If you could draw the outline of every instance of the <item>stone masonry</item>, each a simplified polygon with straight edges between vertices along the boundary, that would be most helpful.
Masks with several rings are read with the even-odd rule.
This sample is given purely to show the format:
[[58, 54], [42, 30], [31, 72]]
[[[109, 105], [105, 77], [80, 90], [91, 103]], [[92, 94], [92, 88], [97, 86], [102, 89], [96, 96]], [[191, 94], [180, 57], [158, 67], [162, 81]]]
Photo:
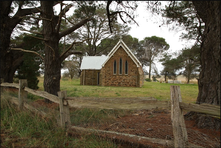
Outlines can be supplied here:
[[[137, 67], [135, 63], [134, 62], [123, 49], [121, 46], [115, 53], [108, 61], [101, 70], [101, 85], [104, 86], [118, 86], [141, 87], [143, 84], [143, 78], [144, 76], [143, 71], [141, 67]], [[122, 60], [122, 74], [119, 73], [119, 65], [120, 57]], [[116, 74], [113, 73], [114, 65], [113, 67], [114, 63], [115, 59], [117, 64], [117, 69]], [[125, 63], [127, 59], [128, 65], [128, 74], [125, 74]]]

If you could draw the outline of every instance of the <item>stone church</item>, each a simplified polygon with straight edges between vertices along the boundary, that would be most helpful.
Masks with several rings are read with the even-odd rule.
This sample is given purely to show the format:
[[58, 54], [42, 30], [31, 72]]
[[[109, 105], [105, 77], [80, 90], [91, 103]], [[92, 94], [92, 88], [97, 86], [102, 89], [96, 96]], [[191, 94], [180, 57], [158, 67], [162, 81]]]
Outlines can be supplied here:
[[83, 85], [90, 85], [109, 86], [113, 86], [134, 87], [142, 87], [144, 79], [144, 73], [142, 69], [142, 65], [139, 61], [123, 41], [121, 38], [119, 41], [107, 56], [84, 56], [82, 60], [82, 63], [80, 69], [82, 70], [80, 78], [80, 84]]

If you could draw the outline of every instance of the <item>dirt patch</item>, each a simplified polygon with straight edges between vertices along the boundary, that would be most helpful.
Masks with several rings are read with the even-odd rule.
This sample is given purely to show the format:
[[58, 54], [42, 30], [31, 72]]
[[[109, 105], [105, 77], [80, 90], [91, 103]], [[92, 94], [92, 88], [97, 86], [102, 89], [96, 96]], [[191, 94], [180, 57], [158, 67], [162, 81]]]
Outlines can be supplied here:
[[[170, 110], [166, 109], [159, 108], [149, 109], [143, 109], [138, 107], [135, 112], [127, 115], [116, 118], [115, 120], [107, 123], [97, 124], [83, 125], [79, 125], [82, 127], [109, 131], [113, 131], [121, 133], [125, 133], [134, 135], [152, 138], [168, 140], [172, 140], [174, 139], [172, 130], [172, 126]], [[200, 129], [195, 126], [195, 120], [185, 120], [187, 130], [188, 134], [188, 141], [193, 144], [208, 148], [211, 147], [220, 147], [220, 130], [217, 131], [209, 129]], [[124, 103], [128, 105], [136, 104], [137, 107], [141, 104], [145, 104], [147, 100], [143, 98], [138, 101], [138, 99], [134, 100], [130, 99], [115, 100], [101, 99], [94, 99], [94, 101], [87, 99], [83, 99], [73, 100], [76, 104], [80, 102], [87, 104], [81, 106], [85, 107], [90, 106], [97, 107], [96, 104], [100, 106], [105, 105], [109, 105], [109, 108], [112, 104], [118, 104], [120, 107], [119, 103], [123, 104]], [[135, 139], [131, 140], [124, 136], [117, 135], [117, 136], [104, 135], [101, 137], [112, 138], [113, 141], [120, 142], [123, 147], [128, 147], [128, 145], [132, 147], [139, 147], [136, 145], [130, 143], [138, 143], [142, 147], [166, 147], [168, 146], [156, 144], [145, 141]], [[46, 103], [42, 98], [41, 100], [37, 100], [31, 103], [31, 105], [37, 108], [43, 107], [54, 110], [59, 110], [59, 104], [55, 103]], [[17, 89], [10, 89], [12, 91], [16, 93]], [[140, 103], [138, 105], [137, 101]]]
[[18, 89], [17, 88], [9, 87], [4, 87], [3, 90], [3, 92], [7, 92], [18, 93]]
[[[59, 105], [59, 104], [53, 102], [51, 103], [47, 103], [43, 100], [37, 100], [33, 103], [31, 104], [34, 106], [39, 106], [37, 107], [42, 106], [52, 109], [58, 109]], [[37, 103], [37, 104], [36, 105], [36, 103]]]
[[[132, 114], [123, 116], [124, 117], [118, 117], [114, 122], [110, 123], [97, 124], [87, 125], [82, 125], [82, 127], [89, 128], [104, 130], [109, 131], [113, 131], [121, 133], [133, 134], [134, 135], [147, 137], [159, 139], [169, 140], [173, 140], [172, 124], [170, 110], [164, 109], [160, 109], [156, 108], [149, 110], [138, 110]], [[211, 147], [220, 147], [220, 130], [217, 131], [209, 129], [198, 129], [195, 125], [195, 120], [187, 120], [185, 121], [188, 134], [188, 141], [193, 144], [208, 148]], [[123, 136], [113, 136], [115, 137], [108, 135], [103, 135], [103, 137], [112, 137], [113, 141], [117, 141], [123, 143], [128, 143], [127, 137]], [[58, 107], [58, 104], [54, 103], [50, 104], [46, 104], [43, 100], [39, 100], [35, 101], [42, 106], [45, 106], [49, 108], [54, 109]], [[138, 143], [143, 146], [156, 147], [168, 147], [164, 145], [164, 146], [140, 140]], [[137, 143], [137, 139], [134, 139], [134, 142], [130, 140], [130, 143]]]
[[140, 98], [142, 97], [132, 98], [84, 98], [80, 98], [68, 97], [69, 100], [68, 101], [71, 106], [77, 108], [90, 108], [109, 109], [139, 109], [137, 110], [144, 109], [150, 109], [158, 107], [163, 108], [169, 108], [169, 104], [168, 101], [159, 101], [152, 97]]

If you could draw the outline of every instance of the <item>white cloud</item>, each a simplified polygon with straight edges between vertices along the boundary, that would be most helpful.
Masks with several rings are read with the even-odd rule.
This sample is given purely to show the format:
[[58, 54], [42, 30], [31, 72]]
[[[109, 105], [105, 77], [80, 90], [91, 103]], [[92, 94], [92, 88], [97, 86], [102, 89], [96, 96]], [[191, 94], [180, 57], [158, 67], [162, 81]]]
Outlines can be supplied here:
[[[131, 29], [129, 33], [132, 37], [135, 37], [139, 39], [139, 41], [144, 39], [146, 37], [156, 36], [160, 37], [165, 38], [166, 42], [170, 45], [170, 49], [168, 51], [172, 53], [173, 52], [178, 52], [184, 48], [187, 47], [189, 47], [194, 44], [194, 41], [188, 41], [182, 40], [181, 41], [180, 36], [184, 30], [179, 31], [175, 30], [171, 30], [170, 31], [169, 26], [165, 25], [162, 26], [162, 21], [161, 16], [156, 15], [152, 15], [149, 11], [146, 10], [144, 2], [140, 2], [136, 11], [135, 14], [136, 14], [140, 15], [136, 18], [135, 19], [139, 26], [135, 25], [137, 24], [129, 25], [127, 25], [131, 27]], [[160, 72], [163, 68], [163, 67], [159, 62], [155, 61], [157, 67]]]

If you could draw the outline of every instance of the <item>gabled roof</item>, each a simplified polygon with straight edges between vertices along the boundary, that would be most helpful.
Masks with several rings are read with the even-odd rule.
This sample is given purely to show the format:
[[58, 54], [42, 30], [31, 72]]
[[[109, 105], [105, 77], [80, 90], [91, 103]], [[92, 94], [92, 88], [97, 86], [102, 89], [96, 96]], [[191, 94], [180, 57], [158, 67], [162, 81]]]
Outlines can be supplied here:
[[142, 65], [139, 61], [127, 46], [123, 41], [121, 38], [119, 41], [110, 52], [107, 56], [85, 56], [83, 57], [80, 69], [83, 70], [87, 69], [88, 70], [100, 70], [106, 63], [114, 54], [119, 48], [121, 46], [128, 55], [133, 60], [137, 67], [142, 66]]
[[106, 56], [84, 56], [82, 60], [82, 61], [80, 69], [82, 70], [86, 69], [91, 70], [100, 70], [102, 68], [102, 64], [105, 62], [108, 57]]
[[107, 56], [108, 56], [108, 57], [104, 63], [102, 64], [102, 68], [106, 63], [114, 54], [120, 46], [121, 46], [128, 55], [133, 60], [137, 67], [142, 66], [142, 65], [139, 61], [131, 51], [128, 47], [123, 41], [121, 38], [119, 41], [110, 52]]
[[107, 60], [102, 64], [102, 67], [106, 64], [108, 60], [112, 57], [119, 47], [121, 46], [128, 55], [134, 62], [137, 66], [138, 67], [143, 65], [140, 63], [140, 62], [131, 51], [123, 41], [121, 38], [119, 41], [110, 52], [107, 56], [108, 56]]

